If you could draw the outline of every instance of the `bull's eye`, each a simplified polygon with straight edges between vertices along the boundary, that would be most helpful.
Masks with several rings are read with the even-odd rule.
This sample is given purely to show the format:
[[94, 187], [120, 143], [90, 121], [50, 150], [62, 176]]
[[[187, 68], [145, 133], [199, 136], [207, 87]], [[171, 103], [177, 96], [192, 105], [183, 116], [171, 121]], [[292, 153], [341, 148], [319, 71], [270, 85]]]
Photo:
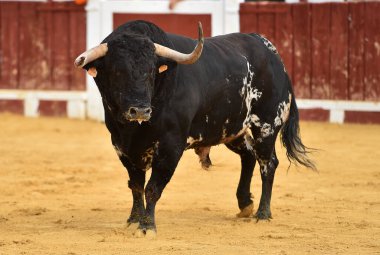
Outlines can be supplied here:
[[148, 77], [148, 73], [143, 73], [142, 76], [142, 77], [145, 81]]

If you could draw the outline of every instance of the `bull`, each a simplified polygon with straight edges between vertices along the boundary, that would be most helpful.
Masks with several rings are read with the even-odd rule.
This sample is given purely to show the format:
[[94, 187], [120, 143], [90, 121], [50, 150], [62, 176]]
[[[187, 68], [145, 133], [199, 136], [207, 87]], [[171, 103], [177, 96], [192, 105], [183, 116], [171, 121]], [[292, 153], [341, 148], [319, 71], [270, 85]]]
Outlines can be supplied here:
[[[208, 38], [204, 39], [201, 24], [199, 24], [199, 39], [195, 40], [183, 36], [167, 33], [155, 25], [145, 21], [132, 21], [120, 26], [104, 39], [101, 44], [81, 54], [75, 61], [75, 66], [86, 69], [93, 77], [101, 95], [105, 113], [105, 124], [111, 135], [111, 140], [121, 162], [127, 170], [129, 175], [128, 185], [132, 192], [133, 204], [127, 223], [137, 225], [139, 234], [156, 233], [155, 214], [155, 207], [165, 187], [169, 182], [184, 151], [193, 148], [208, 152], [209, 147], [222, 143], [241, 157], [241, 173], [236, 194], [239, 210], [238, 217], [254, 217], [258, 220], [267, 220], [272, 218], [270, 203], [275, 172], [279, 162], [276, 155], [275, 142], [279, 132], [289, 161], [315, 169], [313, 162], [307, 157], [308, 149], [301, 141], [299, 133], [299, 116], [291, 82], [276, 48], [265, 38], [257, 34], [236, 33]], [[250, 186], [256, 160], [259, 164], [262, 182], [262, 193], [258, 209], [254, 214]], [[152, 174], [146, 185], [146, 171], [151, 168]]]

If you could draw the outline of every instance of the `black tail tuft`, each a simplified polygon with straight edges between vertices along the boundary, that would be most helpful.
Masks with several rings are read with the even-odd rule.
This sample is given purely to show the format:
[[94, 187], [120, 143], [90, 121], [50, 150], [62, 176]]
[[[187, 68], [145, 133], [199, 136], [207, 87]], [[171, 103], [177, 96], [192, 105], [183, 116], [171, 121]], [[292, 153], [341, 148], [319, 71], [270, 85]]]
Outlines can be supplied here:
[[288, 119], [282, 128], [281, 135], [282, 144], [286, 147], [287, 151], [287, 157], [290, 162], [299, 163], [311, 169], [316, 171], [317, 169], [314, 163], [308, 158], [308, 154], [313, 150], [305, 146], [302, 142], [300, 137], [299, 116], [298, 110], [295, 99], [294, 93], [292, 92], [290, 111], [289, 117]]

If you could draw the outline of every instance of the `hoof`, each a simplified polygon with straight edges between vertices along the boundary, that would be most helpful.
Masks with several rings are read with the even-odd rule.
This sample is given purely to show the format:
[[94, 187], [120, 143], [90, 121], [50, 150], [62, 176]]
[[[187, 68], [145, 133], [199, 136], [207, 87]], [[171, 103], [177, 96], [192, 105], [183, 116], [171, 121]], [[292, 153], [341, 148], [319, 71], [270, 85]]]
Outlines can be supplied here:
[[261, 220], [271, 221], [269, 220], [272, 219], [272, 216], [270, 211], [266, 210], [258, 210], [254, 216], [256, 218], [256, 222], [260, 221]]
[[145, 236], [146, 238], [151, 240], [156, 238], [157, 233], [156, 232], [155, 230], [149, 229], [147, 230], [146, 231]]
[[242, 209], [241, 210], [238, 214], [235, 215], [239, 218], [247, 218], [252, 216], [253, 214], [253, 212], [254, 206], [252, 202], [251, 204]]
[[135, 237], [140, 238], [144, 238], [145, 236], [145, 230], [139, 228], [135, 231], [134, 235]]
[[209, 170], [212, 165], [207, 163], [202, 163], [204, 162], [201, 163], [202, 169], [207, 170]]
[[156, 230], [152, 229], [143, 229], [139, 228], [135, 231], [134, 235], [135, 237], [140, 238], [155, 239], [156, 237]]
[[139, 224], [138, 222], [134, 223], [127, 223], [127, 226], [126, 227], [128, 231], [133, 233], [136, 232], [137, 228], [138, 230]]

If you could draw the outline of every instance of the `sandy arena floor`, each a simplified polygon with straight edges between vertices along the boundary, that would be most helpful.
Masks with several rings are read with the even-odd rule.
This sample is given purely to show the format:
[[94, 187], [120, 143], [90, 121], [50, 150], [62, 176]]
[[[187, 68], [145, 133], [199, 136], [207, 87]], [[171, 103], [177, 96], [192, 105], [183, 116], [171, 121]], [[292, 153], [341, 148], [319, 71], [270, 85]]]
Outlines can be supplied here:
[[[10, 115], [0, 115], [0, 254], [199, 254], [380, 254], [380, 125], [339, 125], [316, 123], [302, 123], [302, 138], [307, 145], [321, 149], [314, 157], [319, 167], [319, 174], [306, 169], [291, 167], [287, 173], [288, 164], [283, 149], [278, 145], [280, 164], [276, 174], [272, 204], [273, 221], [256, 223], [255, 219], [239, 219], [234, 216], [238, 211], [235, 193], [240, 171], [239, 158], [223, 146], [213, 147], [211, 154], [214, 165], [210, 171], [202, 170], [194, 151], [187, 151], [181, 161], [172, 180], [164, 192], [156, 211], [158, 234], [156, 240], [137, 239], [124, 226], [131, 207], [131, 195], [127, 185], [128, 175], [119, 162], [110, 142], [110, 135], [103, 124], [94, 122], [52, 118], [31, 119]], [[260, 176], [256, 168], [252, 187], [257, 208], [261, 190]]]

